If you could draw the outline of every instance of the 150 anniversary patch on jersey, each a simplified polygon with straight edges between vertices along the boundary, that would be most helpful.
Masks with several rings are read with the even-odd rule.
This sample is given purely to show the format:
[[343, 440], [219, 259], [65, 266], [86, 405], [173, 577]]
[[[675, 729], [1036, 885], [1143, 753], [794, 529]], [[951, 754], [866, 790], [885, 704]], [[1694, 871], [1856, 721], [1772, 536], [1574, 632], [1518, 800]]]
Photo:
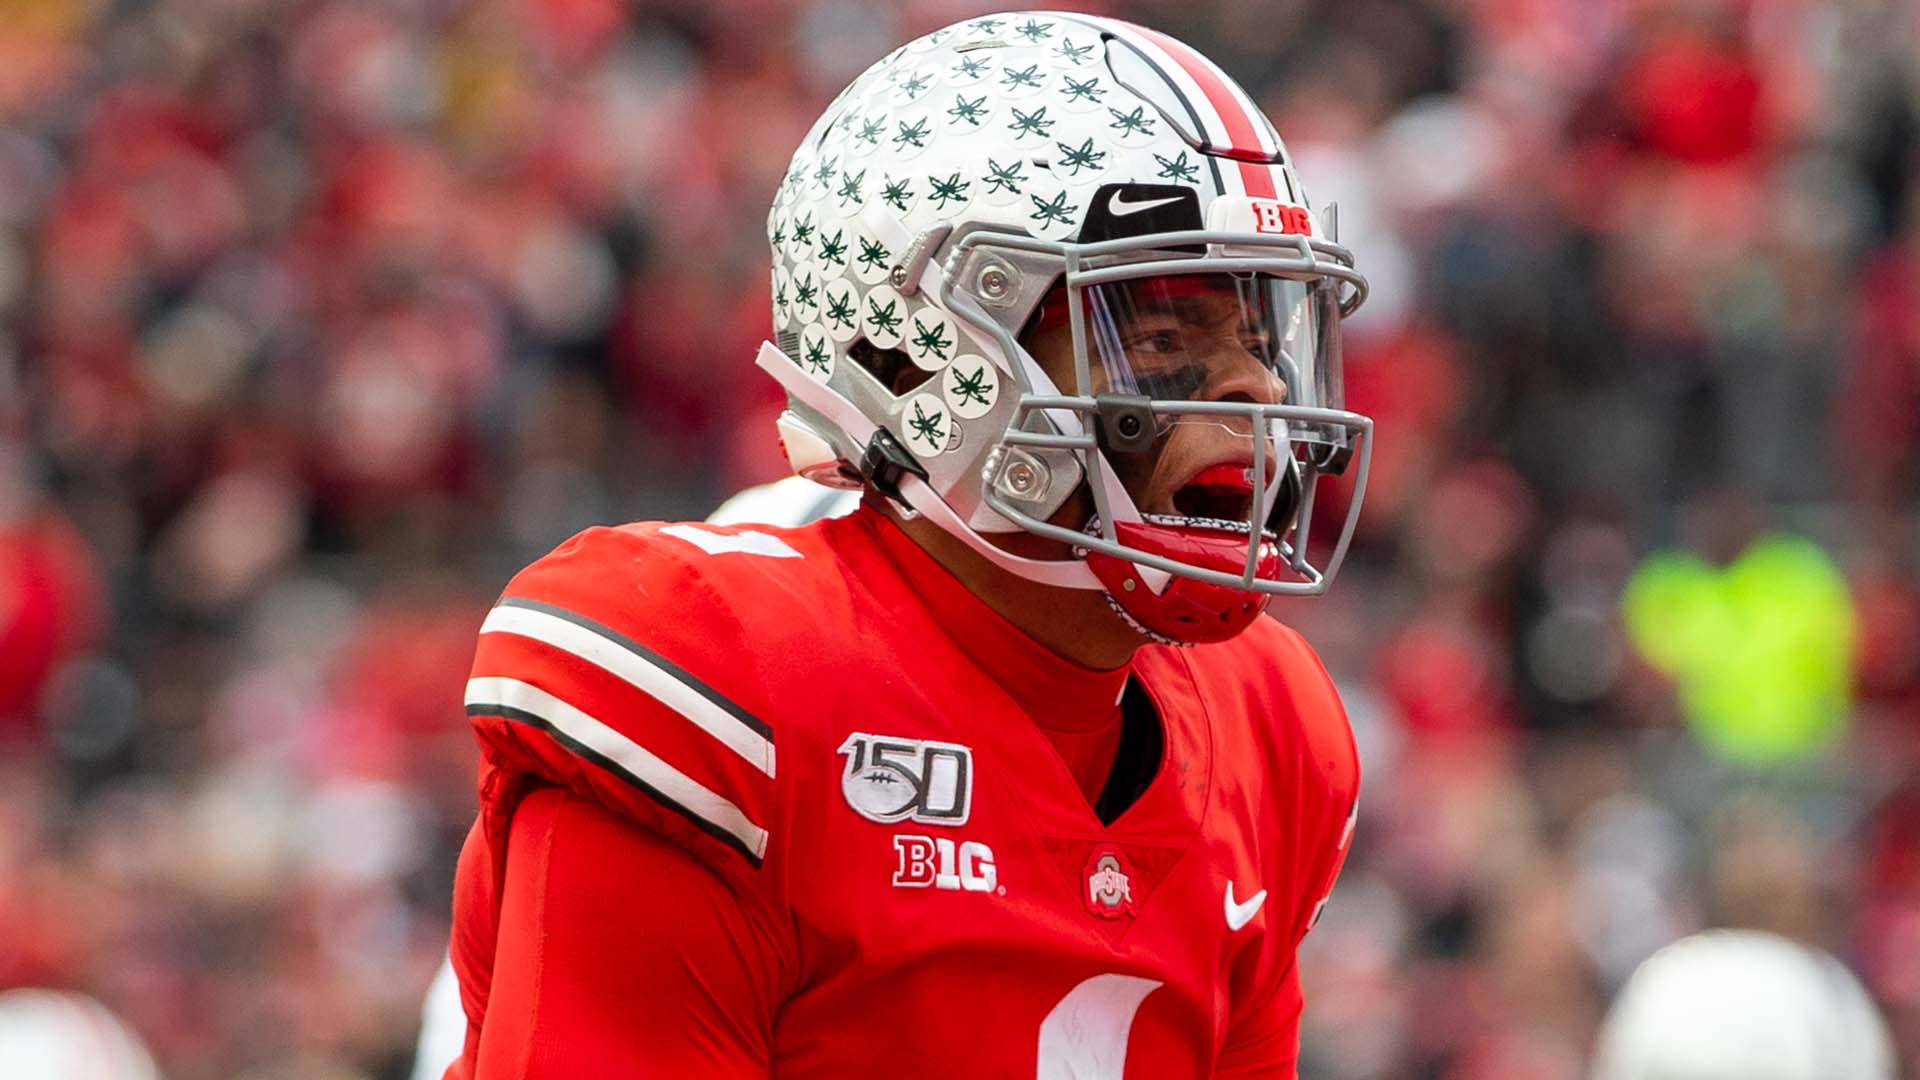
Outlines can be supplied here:
[[959, 744], [884, 736], [856, 731], [836, 751], [847, 757], [841, 785], [848, 804], [865, 818], [883, 824], [908, 820], [931, 825], [954, 826], [965, 824], [969, 815], [973, 768], [971, 748]]

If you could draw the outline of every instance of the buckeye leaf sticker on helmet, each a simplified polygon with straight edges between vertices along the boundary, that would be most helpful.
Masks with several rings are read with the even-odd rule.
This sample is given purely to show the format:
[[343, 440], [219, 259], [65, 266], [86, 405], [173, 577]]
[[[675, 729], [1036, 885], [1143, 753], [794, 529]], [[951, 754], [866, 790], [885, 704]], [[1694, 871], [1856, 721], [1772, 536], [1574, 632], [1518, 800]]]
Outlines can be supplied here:
[[907, 320], [906, 302], [893, 288], [880, 284], [867, 293], [862, 310], [861, 329], [865, 337], [875, 345], [885, 349], [893, 349], [901, 344]]
[[978, 419], [990, 411], [998, 400], [1000, 389], [999, 377], [993, 364], [982, 357], [963, 354], [947, 366], [941, 382], [942, 393], [954, 414], [962, 420]]
[[933, 394], [921, 393], [908, 398], [905, 419], [905, 430], [901, 434], [908, 447], [919, 457], [929, 458], [945, 452], [954, 436], [951, 420], [945, 401]]
[[927, 309], [909, 315], [910, 328], [905, 337], [905, 349], [915, 364], [925, 370], [939, 371], [950, 363], [958, 348], [958, 333], [951, 317], [935, 309]]
[[855, 286], [845, 278], [829, 280], [822, 293], [822, 310], [826, 331], [836, 343], [845, 344], [851, 341], [858, 335], [860, 328], [860, 295]]
[[834, 345], [826, 330], [816, 324], [804, 327], [801, 333], [801, 363], [808, 374], [823, 382], [831, 376], [835, 360], [835, 350]]

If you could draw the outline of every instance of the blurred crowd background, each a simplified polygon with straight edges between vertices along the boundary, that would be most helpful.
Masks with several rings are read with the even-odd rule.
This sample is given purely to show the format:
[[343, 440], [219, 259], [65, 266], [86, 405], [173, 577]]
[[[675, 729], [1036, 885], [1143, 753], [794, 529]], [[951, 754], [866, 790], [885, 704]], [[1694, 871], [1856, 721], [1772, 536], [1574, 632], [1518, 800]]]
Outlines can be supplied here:
[[[764, 213], [793, 146], [836, 89], [899, 41], [985, 8], [949, 0], [0, 0], [0, 984], [81, 988], [122, 1014], [175, 1080], [400, 1078], [409, 1068], [421, 997], [445, 947], [452, 862], [472, 812], [472, 751], [458, 701], [480, 615], [513, 569], [590, 522], [701, 515], [732, 489], [779, 475], [775, 389], [748, 366], [769, 321]], [[1378, 419], [1379, 450], [1359, 543], [1332, 597], [1282, 610], [1320, 648], [1348, 697], [1367, 770], [1359, 837], [1333, 905], [1305, 947], [1308, 1079], [1558, 1080], [1579, 1076], [1607, 995], [1652, 948], [1701, 925], [1761, 926], [1828, 947], [1858, 971], [1889, 1014], [1910, 1076], [1920, 1068], [1920, 6], [1901, 0], [1135, 0], [1092, 8], [1160, 26], [1208, 51], [1261, 99], [1375, 286], [1347, 333], [1349, 403]]]

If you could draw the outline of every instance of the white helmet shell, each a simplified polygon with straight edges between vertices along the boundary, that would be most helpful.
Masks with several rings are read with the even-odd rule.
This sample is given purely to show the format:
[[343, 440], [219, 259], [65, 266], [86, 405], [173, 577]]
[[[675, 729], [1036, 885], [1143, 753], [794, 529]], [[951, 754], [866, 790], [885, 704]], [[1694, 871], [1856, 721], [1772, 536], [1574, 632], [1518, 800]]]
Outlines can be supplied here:
[[741, 490], [723, 502], [706, 519], [709, 523], [721, 525], [763, 524], [784, 527], [798, 527], [820, 519], [841, 516], [851, 511], [858, 503], [858, 495], [852, 491], [824, 487], [800, 477], [795, 476]]
[[[1343, 315], [1364, 298], [1365, 283], [1307, 199], [1278, 135], [1244, 91], [1209, 60], [1165, 34], [1110, 18], [1040, 11], [990, 15], [949, 26], [900, 47], [855, 79], [826, 109], [794, 154], [769, 214], [775, 347], [759, 360], [790, 392], [780, 434], [797, 473], [841, 485], [909, 468], [929, 498], [904, 500], [1001, 565], [1047, 583], [1101, 589], [1083, 565], [1047, 572], [1030, 561], [1002, 559], [979, 535], [1030, 530], [1063, 506], [1095, 469], [1098, 452], [1061, 443], [1009, 445], [1010, 430], [1079, 439], [1088, 428], [1071, 408], [1034, 406], [1062, 392], [1015, 341], [1052, 286], [1073, 279], [1083, 253], [1113, 263], [1163, 266], [1170, 250], [1194, 255], [1179, 273], [1247, 270], [1339, 283]], [[1336, 433], [1330, 443], [1369, 426], [1333, 400], [1263, 420]], [[1137, 521], [1132, 503], [1104, 477], [1092, 485], [1103, 518]], [[1091, 548], [1129, 560], [1142, 554], [1116, 544], [1110, 526]], [[1188, 216], [1173, 224], [1152, 225], [1167, 203]], [[1185, 233], [1186, 246], [1154, 239]]]
[[1767, 932], [1737, 930], [1713, 930], [1687, 937], [1660, 950], [1639, 966], [1617, 997], [1602, 1028], [1594, 1071], [1595, 1080], [1892, 1080], [1894, 1072], [1888, 1031], [1875, 1006], [1855, 977], [1833, 956]]
[[46, 1080], [158, 1080], [157, 1070], [144, 1044], [113, 1013], [92, 998], [76, 993], [38, 989], [19, 989], [0, 992], [0, 1077]]

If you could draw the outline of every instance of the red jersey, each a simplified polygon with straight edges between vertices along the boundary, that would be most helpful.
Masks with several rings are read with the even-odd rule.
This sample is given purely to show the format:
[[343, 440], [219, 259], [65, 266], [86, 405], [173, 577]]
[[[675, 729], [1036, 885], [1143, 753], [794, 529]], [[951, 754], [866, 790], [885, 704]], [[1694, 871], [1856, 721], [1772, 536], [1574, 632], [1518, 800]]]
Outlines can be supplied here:
[[[466, 702], [482, 747], [481, 812], [459, 867], [453, 954], [470, 1023], [466, 1051], [450, 1078], [682, 1076], [814, 1078], [925, 1076], [1132, 1078], [1294, 1075], [1301, 998], [1294, 970], [1295, 949], [1329, 890], [1351, 835], [1358, 770], [1349, 728], [1327, 674], [1298, 635], [1268, 619], [1225, 644], [1144, 648], [1121, 671], [1092, 671], [1058, 657], [997, 615], [881, 515], [868, 509], [800, 529], [649, 524], [585, 531], [515, 577], [483, 627]], [[1112, 708], [1129, 680], [1152, 701], [1161, 723], [1161, 761], [1142, 795], [1105, 825], [1040, 725]]]

